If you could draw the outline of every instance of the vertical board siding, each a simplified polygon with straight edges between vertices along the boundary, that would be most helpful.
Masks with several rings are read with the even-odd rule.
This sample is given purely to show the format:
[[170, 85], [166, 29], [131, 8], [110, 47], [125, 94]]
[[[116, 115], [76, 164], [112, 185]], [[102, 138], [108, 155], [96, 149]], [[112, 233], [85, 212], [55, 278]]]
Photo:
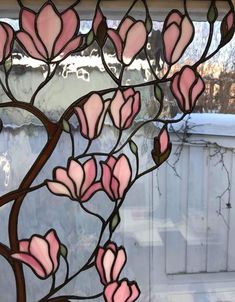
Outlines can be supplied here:
[[231, 174], [230, 178], [231, 182], [231, 196], [230, 194], [231, 203], [232, 207], [229, 212], [229, 216], [230, 226], [229, 230], [228, 259], [228, 271], [235, 271], [235, 224], [235, 177], [235, 154], [233, 154], [231, 164]]
[[[166, 272], [170, 274], [177, 273], [182, 273], [186, 271], [186, 237], [187, 229], [186, 231], [187, 217], [187, 185], [186, 185], [188, 177], [187, 172], [189, 148], [187, 147], [182, 149], [181, 159], [183, 159], [175, 164], [175, 160], [174, 156], [169, 159], [169, 164], [167, 167], [167, 184], [166, 197], [167, 209], [166, 213], [167, 217], [166, 248]], [[178, 149], [178, 145], [174, 145], [172, 150], [172, 154], [177, 153]], [[174, 164], [178, 172], [179, 176], [176, 176], [175, 171], [170, 167]], [[177, 254], [177, 260], [175, 259]]]
[[[180, 147], [178, 143], [173, 143], [173, 147], [172, 152], [167, 164], [160, 168], [157, 174], [153, 174], [154, 178], [153, 187], [153, 208], [157, 204], [159, 209], [158, 214], [153, 214], [153, 229], [153, 238], [161, 235], [165, 248], [165, 270], [167, 274], [202, 273], [226, 272], [235, 270], [235, 205], [233, 208], [233, 202], [235, 198], [235, 153], [228, 149], [210, 147], [203, 145], [196, 145], [184, 144], [179, 158], [178, 153]], [[162, 221], [165, 214], [165, 230], [159, 228], [159, 224], [155, 221]], [[230, 209], [226, 206], [230, 197], [232, 208]], [[178, 178], [172, 166], [174, 166], [179, 176]], [[160, 229], [162, 233], [157, 235]], [[230, 193], [227, 189], [231, 187]]]
[[187, 234], [187, 273], [193, 273], [207, 270], [206, 269], [206, 246], [207, 240], [206, 236], [207, 232], [207, 193], [205, 190], [207, 187], [208, 170], [207, 165], [207, 160], [206, 156], [205, 149], [201, 147], [190, 147], [188, 171], [188, 181], [187, 185], [189, 194], [188, 193]]
[[[225, 193], [221, 200], [221, 205], [220, 202], [219, 197], [224, 191], [228, 185], [228, 182], [226, 172], [222, 167], [220, 163], [221, 157], [220, 153], [216, 154], [216, 150], [210, 148], [209, 154], [210, 158], [209, 163], [208, 205], [208, 237], [207, 241], [208, 246], [207, 253], [207, 271], [212, 272], [227, 271], [228, 235], [228, 210], [225, 205], [228, 199], [228, 195], [229, 194]], [[231, 163], [231, 155], [227, 151], [223, 156], [223, 160], [226, 167], [229, 167]]]

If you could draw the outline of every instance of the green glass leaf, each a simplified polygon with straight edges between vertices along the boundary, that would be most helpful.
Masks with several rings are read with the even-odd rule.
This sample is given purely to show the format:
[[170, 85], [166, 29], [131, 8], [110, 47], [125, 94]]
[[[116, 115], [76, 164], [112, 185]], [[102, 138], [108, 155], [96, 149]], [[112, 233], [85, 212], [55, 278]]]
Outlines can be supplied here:
[[120, 217], [119, 212], [113, 216], [112, 220], [111, 220], [109, 225], [110, 233], [113, 233], [119, 224], [121, 220]]
[[60, 255], [61, 253], [62, 257], [67, 258], [68, 253], [68, 249], [67, 248], [64, 244], [60, 244]]
[[138, 155], [138, 147], [135, 143], [135, 142], [131, 140], [129, 143], [130, 148], [133, 154]]
[[156, 84], [154, 88], [155, 98], [160, 102], [162, 102], [164, 97], [163, 91], [162, 90], [160, 86]]
[[64, 119], [62, 123], [63, 127], [63, 130], [68, 133], [70, 133], [71, 129], [70, 124], [65, 120]]
[[92, 30], [88, 33], [86, 40], [86, 43], [88, 46], [91, 45], [94, 39], [94, 34]]
[[146, 18], [145, 26], [148, 33], [150, 33], [152, 30], [152, 21], [150, 16], [148, 16], [147, 20]]
[[11, 56], [5, 61], [4, 66], [7, 73], [11, 70], [12, 66], [12, 57]]
[[207, 15], [207, 19], [209, 23], [213, 23], [217, 20], [218, 16], [218, 12], [217, 7], [216, 8], [215, 2], [212, 2]]

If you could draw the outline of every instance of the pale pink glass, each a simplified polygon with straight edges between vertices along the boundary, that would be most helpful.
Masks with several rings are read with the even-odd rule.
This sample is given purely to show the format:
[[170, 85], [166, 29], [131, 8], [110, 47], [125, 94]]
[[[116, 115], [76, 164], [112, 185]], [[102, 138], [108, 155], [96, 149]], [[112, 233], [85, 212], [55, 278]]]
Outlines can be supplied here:
[[232, 11], [228, 13], [226, 17], [227, 24], [227, 28], [229, 32], [230, 31], [232, 27], [233, 25], [234, 27], [234, 12]]
[[101, 282], [105, 285], [106, 285], [111, 282], [118, 280], [120, 274], [126, 262], [126, 255], [125, 251], [123, 247], [119, 247], [114, 243], [112, 242], [110, 243], [104, 247], [99, 247], [99, 248], [96, 259], [96, 266], [98, 273], [99, 273]]
[[[117, 31], [112, 29], [108, 30], [108, 35], [113, 43], [116, 51], [118, 60], [127, 66], [131, 64], [133, 60], [136, 56], [143, 48], [147, 40], [147, 32], [144, 24], [142, 21], [138, 21], [133, 18], [126, 17], [121, 23]], [[138, 37], [138, 39], [135, 38]]]
[[47, 278], [53, 274], [55, 274], [58, 268], [59, 264], [59, 251], [60, 243], [56, 233], [54, 230], [49, 230], [44, 236], [34, 235], [28, 240], [21, 240], [19, 243], [19, 252], [12, 254], [12, 257], [24, 263], [30, 267], [39, 278], [43, 279]]
[[129, 282], [128, 280], [124, 279], [118, 282], [114, 282], [107, 285], [104, 291], [104, 295], [105, 299], [106, 302], [133, 302], [137, 300], [140, 294], [140, 290], [135, 282]]
[[13, 30], [11, 26], [6, 23], [2, 22], [0, 22], [0, 38], [1, 36], [0, 45], [0, 64], [8, 58], [10, 54], [12, 46], [13, 38]]
[[111, 100], [110, 111], [110, 116], [115, 126], [119, 129], [127, 129], [132, 126], [134, 120], [141, 108], [140, 92], [135, 92], [133, 88], [129, 88], [123, 91], [119, 90], [117, 90], [117, 91], [112, 101]]
[[198, 73], [189, 66], [185, 66], [179, 73], [176, 73], [173, 79], [171, 84], [171, 88], [172, 92], [176, 99], [180, 108], [183, 112], [188, 113], [192, 111], [198, 99], [203, 92], [205, 88], [205, 85], [202, 79]]
[[47, 186], [50, 191], [54, 194], [61, 196], [67, 196], [73, 200], [79, 200], [82, 202], [88, 201], [95, 193], [101, 189], [101, 183], [96, 180], [97, 172], [97, 168], [95, 159], [91, 158], [83, 164], [79, 162], [74, 160], [70, 160], [66, 169], [60, 167], [55, 169], [54, 173], [54, 177], [53, 181], [47, 181]]
[[121, 199], [124, 195], [129, 184], [130, 184], [132, 173], [131, 167], [129, 161], [129, 159], [123, 154], [116, 158], [114, 156], [110, 156], [105, 162], [101, 162], [102, 170], [102, 179], [101, 177], [102, 186], [104, 190], [107, 194], [111, 200], [115, 201]]
[[81, 36], [77, 36], [77, 33], [79, 25], [79, 17], [74, 9], [70, 9], [60, 14], [52, 2], [47, 2], [39, 11], [37, 14], [33, 11], [27, 8], [22, 8], [20, 15], [20, 30], [17, 34], [17, 39], [27, 53], [32, 57], [36, 59], [54, 63], [63, 59], [80, 46], [81, 42]]
[[169, 140], [168, 133], [165, 127], [164, 130], [161, 132], [160, 137], [160, 150], [161, 154], [165, 153], [167, 151], [169, 144]]
[[164, 24], [163, 31], [163, 37], [165, 57], [167, 64], [175, 64], [182, 56], [184, 52], [191, 42], [194, 34], [194, 29], [192, 21], [185, 15], [174, 9], [169, 15], [166, 20]]
[[103, 125], [107, 111], [110, 102], [108, 101], [104, 102], [100, 95], [95, 93], [93, 93], [83, 105], [75, 107], [74, 109], [79, 121], [82, 136], [88, 139], [92, 140], [96, 138], [100, 135]]
[[93, 22], [93, 30], [95, 35], [97, 35], [98, 28], [102, 21], [104, 17], [100, 9], [99, 10], [99, 6], [96, 11], [95, 16]]

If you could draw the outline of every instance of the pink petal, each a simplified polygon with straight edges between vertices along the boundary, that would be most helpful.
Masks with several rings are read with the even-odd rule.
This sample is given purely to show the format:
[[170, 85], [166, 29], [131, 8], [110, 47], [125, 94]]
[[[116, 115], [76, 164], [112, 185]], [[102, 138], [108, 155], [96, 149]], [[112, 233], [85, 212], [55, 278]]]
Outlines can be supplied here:
[[190, 90], [193, 84], [196, 79], [195, 73], [191, 68], [187, 67], [182, 71], [180, 78], [179, 79], [179, 88], [181, 92], [185, 99], [185, 110], [187, 111], [191, 109], [190, 102], [190, 98], [189, 96]]
[[95, 194], [94, 193], [102, 189], [102, 186], [100, 182], [97, 182], [95, 183], [91, 186], [89, 188], [82, 197], [81, 200], [82, 202], [86, 202], [89, 198], [90, 199], [91, 196]]
[[167, 132], [166, 128], [161, 132], [159, 141], [160, 143], [160, 151], [162, 155], [168, 148], [169, 140], [168, 136], [168, 132]]
[[53, 263], [54, 268], [53, 271], [54, 273], [57, 270], [58, 266], [58, 255], [60, 247], [59, 241], [56, 232], [53, 230], [51, 230], [45, 237], [49, 245], [49, 249], [51, 258]]
[[8, 35], [6, 43], [5, 58], [9, 56], [11, 50], [11, 46], [14, 33], [12, 27], [7, 24], [3, 24], [3, 26], [5, 29]]
[[228, 31], [231, 29], [234, 24], [234, 13], [232, 10], [227, 16], [227, 21]]
[[144, 46], [146, 42], [147, 38], [147, 32], [144, 23], [141, 21], [139, 21], [132, 25], [127, 34], [126, 38], [125, 45], [122, 56], [124, 64], [129, 65], [136, 54], [140, 52], [140, 51]]
[[116, 302], [126, 302], [129, 297], [130, 297], [131, 293], [130, 289], [128, 285], [127, 281], [122, 281], [121, 285], [119, 287], [116, 292], [115, 292], [113, 301]]
[[0, 26], [0, 35], [1, 39], [0, 48], [0, 62], [2, 62], [2, 61], [5, 57], [5, 46], [7, 39], [7, 33], [5, 29], [1, 23]]
[[127, 33], [129, 29], [133, 24], [134, 22], [132, 18], [128, 17], [127, 16], [121, 24], [120, 23], [119, 34], [120, 36], [123, 41], [125, 40], [126, 36]]
[[130, 298], [125, 302], [132, 302], [136, 301], [140, 294], [140, 292], [136, 284], [133, 284], [129, 287], [131, 287], [131, 294]]
[[172, 59], [172, 63], [174, 63], [178, 61], [179, 59], [183, 54], [186, 48], [189, 44], [193, 35], [194, 30], [193, 25], [191, 21], [187, 16], [185, 16], [182, 22], [181, 27], [181, 35], [179, 40], [177, 43], [176, 47], [173, 52]]
[[36, 26], [40, 37], [47, 50], [49, 58], [51, 57], [52, 53], [53, 46], [60, 33], [62, 25], [62, 23], [61, 19], [56, 11], [55, 7], [51, 3], [47, 3], [41, 10], [36, 18]]
[[58, 182], [48, 181], [47, 182], [47, 186], [48, 188], [53, 194], [65, 196], [70, 196], [68, 197], [72, 198], [72, 196], [67, 187], [64, 185]]
[[105, 285], [107, 283], [105, 277], [105, 275], [103, 267], [103, 263], [102, 261], [105, 250], [101, 247], [99, 247], [96, 259], [96, 267], [101, 279], [101, 282]]
[[113, 176], [112, 175], [111, 184], [111, 190], [113, 194], [113, 195], [116, 200], [119, 199], [119, 187], [120, 185], [117, 179]]
[[193, 88], [192, 93], [192, 105], [194, 106], [198, 98], [204, 90], [205, 89], [205, 85], [202, 79], [200, 78], [202, 77], [199, 77], [196, 83]]
[[180, 75], [179, 73], [175, 75], [171, 84], [171, 86], [172, 92], [175, 97], [177, 100], [178, 104], [182, 111], [183, 109], [184, 111], [184, 101], [182, 96], [179, 90], [178, 84]]
[[107, 33], [109, 37], [113, 43], [115, 48], [118, 60], [121, 61], [122, 57], [122, 53], [123, 47], [121, 37], [117, 34], [115, 30], [111, 29], [109, 29]]
[[74, 184], [70, 178], [68, 176], [67, 171], [63, 168], [57, 168], [55, 172], [55, 176], [56, 180], [57, 181], [63, 184], [68, 188], [71, 193], [70, 195], [72, 195], [75, 199], [76, 197], [75, 191]]
[[24, 252], [28, 253], [29, 251], [29, 240], [21, 240], [19, 243], [19, 250], [20, 252]]
[[70, 9], [66, 11], [61, 15], [62, 21], [62, 31], [56, 42], [55, 47], [54, 56], [58, 55], [58, 54], [61, 50], [73, 37], [76, 33], [78, 25], [79, 19], [77, 18], [79, 18], [77, 14], [73, 9]]
[[89, 138], [88, 130], [87, 125], [87, 123], [85, 115], [83, 111], [80, 107], [75, 107], [74, 109], [79, 121], [80, 126], [82, 135], [86, 137], [87, 138]]
[[18, 32], [16, 35], [18, 40], [24, 47], [27, 53], [32, 57], [39, 60], [44, 60], [44, 57], [42, 57], [36, 48], [31, 37], [30, 38], [29, 34], [22, 32]]
[[112, 272], [112, 281], [116, 281], [118, 278], [126, 262], [126, 254], [124, 249], [122, 247], [118, 252], [116, 256], [116, 258], [114, 266]]
[[33, 257], [25, 253], [14, 253], [16, 254], [12, 254], [12, 258], [19, 260], [29, 266], [34, 272], [36, 274], [41, 278], [45, 278], [47, 277], [45, 272], [43, 268], [37, 260]]
[[134, 98], [132, 97], [130, 97], [122, 107], [121, 110], [121, 127], [124, 128], [124, 126], [127, 120], [131, 115], [132, 117], [132, 106], [134, 102]]
[[49, 248], [49, 246], [48, 242], [44, 239], [35, 235], [34, 235], [31, 240], [29, 246], [29, 251], [32, 256], [40, 263], [48, 275], [49, 275], [52, 273], [53, 269], [53, 265], [52, 261], [50, 257]]
[[172, 63], [172, 54], [178, 39], [180, 35], [180, 31], [179, 27], [175, 24], [171, 24], [165, 31], [163, 37], [164, 46], [165, 56], [166, 61], [168, 64]]
[[116, 243], [112, 242], [109, 242], [107, 246], [106, 245], [106, 249], [111, 249], [114, 253], [115, 255], [117, 253], [118, 249]]
[[107, 111], [109, 107], [110, 103], [110, 101], [106, 101], [104, 104], [104, 108], [102, 113], [100, 117], [100, 119], [98, 125], [97, 132], [97, 136], [99, 136], [101, 132], [103, 126]]
[[106, 163], [110, 168], [112, 170], [117, 161], [117, 159], [113, 156], [109, 156], [108, 161], [107, 159]]
[[103, 257], [103, 269], [104, 267], [105, 276], [107, 283], [110, 283], [111, 281], [111, 272], [113, 264], [114, 264], [115, 256], [112, 250], [108, 249], [105, 253]]
[[[104, 293], [104, 295], [106, 299], [106, 302], [113, 302], [113, 297], [115, 292], [118, 287], [118, 283], [116, 282], [110, 284], [105, 288]], [[121, 300], [120, 302], [122, 302]]]
[[114, 124], [117, 128], [120, 128], [121, 126], [120, 114], [120, 110], [123, 105], [125, 102], [122, 92], [119, 90], [118, 90], [115, 95], [114, 98], [111, 103], [110, 107], [110, 111]]
[[98, 27], [103, 19], [103, 15], [100, 9], [99, 10], [99, 6], [96, 11], [96, 12], [93, 24], [93, 29], [96, 36], [97, 34]]
[[28, 9], [22, 9], [21, 14], [20, 23], [21, 21], [21, 26], [24, 31], [29, 34], [29, 35], [32, 39], [37, 50], [40, 55], [45, 58], [47, 57], [45, 49], [39, 39], [35, 31], [35, 22], [36, 16], [34, 12]]
[[97, 125], [98, 123], [104, 108], [103, 102], [102, 98], [97, 94], [95, 93], [91, 95], [91, 96], [87, 101], [84, 106], [84, 111], [87, 121], [88, 125], [89, 137], [91, 139], [95, 138], [97, 134]]
[[180, 24], [182, 20], [182, 14], [177, 10], [178, 11], [174, 11], [170, 13], [167, 19], [166, 26], [167, 28], [168, 26], [169, 25], [173, 23], [175, 23], [179, 25], [180, 25]]
[[121, 199], [123, 195], [123, 194], [130, 182], [132, 173], [131, 174], [131, 169], [128, 158], [124, 155], [121, 155], [118, 160], [114, 168], [113, 173], [114, 175], [118, 180], [120, 184], [119, 191], [119, 195]]
[[68, 173], [69, 177], [74, 181], [76, 188], [76, 193], [79, 198], [81, 195], [81, 186], [84, 180], [84, 173], [82, 165], [78, 162], [74, 160], [71, 160], [69, 164]]
[[81, 193], [83, 194], [91, 185], [94, 181], [96, 177], [97, 173], [97, 169], [96, 162], [94, 158], [91, 158], [85, 163], [83, 167], [84, 169], [85, 178], [83, 183]]
[[106, 193], [108, 194], [111, 199], [114, 199], [114, 197], [110, 187], [111, 183], [110, 185], [111, 179], [111, 171], [108, 165], [104, 163], [101, 163], [102, 169], [102, 185]]
[[129, 87], [131, 88], [127, 88], [123, 93], [125, 99], [127, 100], [130, 96], [134, 96], [135, 92], [133, 88]]
[[70, 41], [61, 51], [52, 61], [55, 62], [59, 61], [63, 59], [71, 53], [78, 49], [82, 41], [81, 36], [78, 36]]

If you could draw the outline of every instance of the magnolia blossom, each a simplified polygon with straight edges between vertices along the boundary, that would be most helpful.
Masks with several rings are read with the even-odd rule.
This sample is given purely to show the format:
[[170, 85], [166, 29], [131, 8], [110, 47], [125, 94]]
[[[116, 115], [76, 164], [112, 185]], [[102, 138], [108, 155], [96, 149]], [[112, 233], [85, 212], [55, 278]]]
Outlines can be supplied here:
[[226, 40], [224, 41], [227, 42], [231, 39], [232, 39], [234, 33], [235, 27], [235, 23], [234, 18], [235, 20], [235, 15], [234, 11], [230, 10], [223, 19], [221, 23], [221, 38]]
[[110, 102], [108, 101], [104, 102], [100, 95], [95, 93], [94, 93], [81, 105], [74, 108], [74, 109], [79, 121], [82, 136], [88, 139], [92, 140], [96, 138], [100, 135], [103, 125], [107, 110]]
[[118, 249], [117, 245], [113, 242], [109, 242], [104, 248], [100, 247], [99, 248], [96, 259], [96, 267], [99, 273], [101, 281], [104, 285], [106, 285], [111, 282], [118, 280], [118, 278], [126, 262], [126, 255], [125, 251], [123, 247], [119, 247]]
[[184, 113], [190, 113], [193, 109], [196, 103], [196, 102], [200, 96], [204, 91], [205, 87], [203, 80], [197, 72], [189, 66], [185, 66], [180, 72], [176, 73], [173, 79], [171, 84], [171, 88], [172, 92], [175, 97], [180, 108]]
[[107, 285], [104, 291], [104, 297], [106, 302], [133, 302], [137, 300], [140, 294], [140, 291], [136, 282], [131, 282], [126, 279], [124, 279], [118, 282], [114, 282]]
[[141, 107], [140, 94], [139, 92], [135, 92], [135, 90], [131, 88], [129, 88], [123, 91], [119, 90], [117, 90], [117, 91], [112, 101], [111, 100], [110, 111], [110, 115], [113, 122], [115, 126], [119, 129], [125, 129], [130, 128], [132, 124], [134, 119], [139, 112]]
[[59, 12], [51, 1], [47, 1], [41, 8], [38, 13], [36, 13], [28, 8], [22, 8], [20, 14], [20, 30], [17, 34], [17, 39], [28, 55], [36, 59], [48, 62], [55, 62], [63, 59], [80, 46], [81, 42], [81, 36], [77, 36], [79, 25], [79, 17], [74, 9], [68, 9], [62, 13]]
[[109, 29], [107, 33], [109, 37], [113, 43], [115, 48], [118, 60], [126, 65], [130, 65], [135, 57], [142, 49], [146, 43], [148, 34], [147, 33], [144, 22], [140, 20], [136, 20], [133, 18], [128, 16], [122, 21], [117, 30]]
[[43, 236], [37, 235], [33, 235], [30, 240], [24, 239], [19, 242], [19, 252], [12, 254], [12, 258], [16, 259], [28, 265], [39, 278], [44, 279], [48, 278], [50, 275], [55, 274], [58, 268], [59, 264], [59, 253], [60, 243], [55, 230], [50, 230]]
[[132, 171], [128, 158], [123, 154], [116, 158], [114, 156], [110, 156], [105, 162], [101, 162], [102, 170], [102, 176], [101, 180], [103, 188], [111, 200], [115, 201], [120, 199], [123, 197], [126, 190], [131, 181]]
[[154, 138], [154, 147], [152, 151], [152, 157], [157, 166], [158, 166], [165, 161], [168, 157], [170, 153], [171, 149], [171, 145], [168, 131], [166, 126], [164, 126], [159, 133], [157, 137]]
[[12, 48], [13, 39], [13, 35], [14, 33], [12, 28], [9, 24], [2, 22], [0, 22], [0, 63], [1, 63], [6, 60], [9, 56]]
[[194, 27], [192, 22], [187, 15], [183, 15], [182, 13], [177, 10], [173, 10], [168, 16], [165, 21], [163, 29], [163, 34], [164, 50], [166, 62], [169, 64], [173, 64], [177, 62], [183, 54], [186, 49], [191, 42], [194, 34]]
[[69, 161], [67, 169], [61, 167], [57, 167], [54, 171], [53, 181], [47, 181], [47, 186], [50, 191], [54, 194], [62, 196], [67, 196], [74, 200], [79, 200], [84, 202], [91, 198], [97, 191], [101, 189], [101, 185], [100, 182], [96, 182], [97, 170], [96, 162], [94, 158], [91, 158], [83, 164], [77, 161], [73, 160]]

